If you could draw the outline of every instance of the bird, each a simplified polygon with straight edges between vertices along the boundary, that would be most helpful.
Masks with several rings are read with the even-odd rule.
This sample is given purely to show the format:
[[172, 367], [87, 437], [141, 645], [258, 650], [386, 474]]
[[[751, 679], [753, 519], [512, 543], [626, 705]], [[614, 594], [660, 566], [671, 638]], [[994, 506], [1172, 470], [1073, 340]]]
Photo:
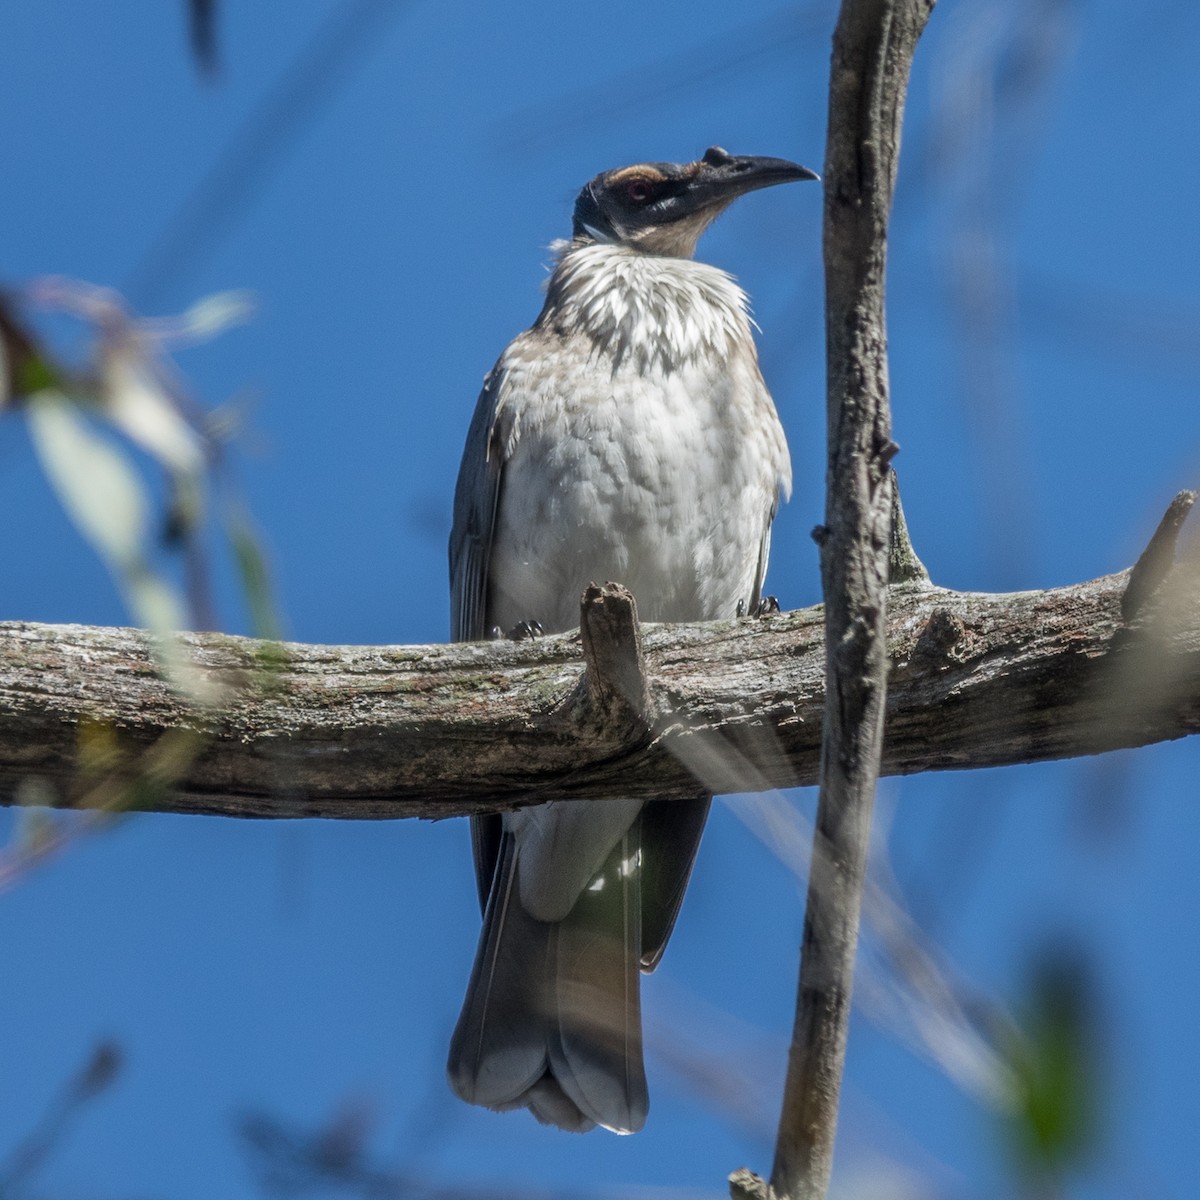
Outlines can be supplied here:
[[[746, 294], [724, 270], [693, 260], [699, 237], [736, 198], [762, 188], [819, 176], [784, 158], [733, 155], [713, 145], [696, 162], [646, 162], [605, 171], [587, 182], [575, 201], [571, 239], [552, 244], [554, 260], [540, 316], [508, 345], [485, 380], [468, 432], [456, 488], [449, 550], [453, 639], [460, 641], [569, 631], [579, 624], [580, 595], [592, 580], [616, 580], [632, 590], [642, 621], [709, 621], [756, 611], [762, 602], [772, 520], [792, 486], [785, 434], [760, 372]], [[642, 1050], [639, 975], [657, 967], [678, 915], [712, 798], [689, 800], [560, 800], [472, 819], [472, 845], [483, 925], [463, 1007], [451, 1040], [447, 1070], [451, 1088], [465, 1101], [500, 1111], [525, 1107], [541, 1122], [578, 1133], [599, 1127], [626, 1134], [643, 1128], [650, 1107]]]

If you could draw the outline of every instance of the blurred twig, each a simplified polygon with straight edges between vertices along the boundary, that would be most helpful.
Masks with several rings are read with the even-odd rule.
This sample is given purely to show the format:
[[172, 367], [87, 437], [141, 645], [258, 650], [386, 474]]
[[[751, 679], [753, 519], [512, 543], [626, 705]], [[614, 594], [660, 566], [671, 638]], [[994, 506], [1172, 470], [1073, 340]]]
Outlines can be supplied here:
[[188, 12], [190, 39], [193, 54], [201, 71], [210, 76], [216, 73], [218, 65], [218, 59], [216, 25], [217, 0], [186, 0]]
[[1177, 370], [1192, 376], [1200, 367], [1200, 309], [1195, 302], [1155, 301], [1088, 283], [1052, 279], [1040, 273], [1024, 271], [1018, 277], [1020, 312], [1027, 335], [1053, 342], [1059, 348], [1090, 359], [1124, 360], [1143, 374]]
[[1021, 398], [1013, 351], [1017, 319], [1017, 292], [1008, 241], [1028, 163], [1046, 122], [1040, 119], [1050, 86], [1070, 54], [1077, 0], [983, 0], [949, 11], [940, 56], [933, 61], [934, 121], [923, 148], [949, 202], [948, 226], [936, 241], [944, 250], [945, 311], [956, 332], [961, 396], [975, 445], [973, 474], [984, 510], [988, 534], [979, 542], [992, 550], [994, 568], [1006, 577], [1028, 578], [1034, 537], [1033, 489], [1023, 440]]
[[[860, 948], [855, 1000], [876, 1024], [934, 1064], [968, 1094], [990, 1106], [1002, 1105], [1010, 1089], [995, 1032], [1010, 1025], [997, 1006], [984, 1000], [956, 976], [903, 905], [882, 838], [876, 837], [871, 848], [871, 871], [865, 887], [863, 902], [863, 944]], [[740, 820], [789, 871], [801, 887], [808, 881], [813, 831], [793, 800], [779, 791], [741, 797], [730, 807]]]
[[771, 60], [792, 60], [801, 45], [825, 34], [833, 6], [832, 0], [808, 0], [754, 21], [750, 21], [688, 48], [504, 116], [494, 124], [496, 153], [527, 153], [560, 143], [567, 131], [576, 136], [590, 126], [610, 126], [623, 116], [646, 113], [654, 104], [680, 100], [711, 87], [717, 79], [738, 76]]
[[84, 1065], [67, 1083], [45, 1111], [32, 1131], [11, 1150], [6, 1159], [0, 1162], [0, 1195], [6, 1200], [15, 1200], [24, 1188], [60, 1147], [86, 1106], [111, 1085], [121, 1070], [122, 1056], [119, 1046], [113, 1041], [102, 1041], [95, 1046]]
[[488, 1183], [480, 1185], [446, 1183], [405, 1173], [377, 1164], [367, 1145], [373, 1130], [373, 1115], [361, 1105], [348, 1105], [334, 1114], [322, 1130], [302, 1131], [262, 1112], [247, 1113], [238, 1120], [236, 1129], [264, 1193], [282, 1200], [303, 1195], [330, 1193], [373, 1200], [619, 1200], [699, 1200], [694, 1191], [622, 1186], [618, 1189], [562, 1188], [545, 1189], [524, 1184], [507, 1188]]
[[338, 82], [349, 72], [356, 58], [377, 44], [380, 27], [403, 8], [407, 0], [357, 0], [352, 4], [334, 7], [328, 19], [314, 31], [297, 56], [270, 87], [201, 178], [178, 211], [132, 271], [122, 290], [144, 307], [159, 306], [191, 271], [195, 271], [216, 241], [262, 185], [280, 157], [311, 122]]

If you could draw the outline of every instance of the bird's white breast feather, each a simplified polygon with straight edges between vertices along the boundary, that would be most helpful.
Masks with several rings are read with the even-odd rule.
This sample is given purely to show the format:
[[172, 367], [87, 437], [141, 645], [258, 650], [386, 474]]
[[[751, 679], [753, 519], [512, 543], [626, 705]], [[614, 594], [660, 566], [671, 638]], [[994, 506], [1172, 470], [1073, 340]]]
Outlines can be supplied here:
[[[727, 274], [703, 263], [636, 254], [618, 246], [572, 248], [563, 255], [549, 286], [547, 307], [535, 328], [513, 342], [501, 362], [506, 378], [496, 411], [497, 443], [505, 449], [505, 485], [491, 557], [493, 623], [505, 629], [523, 619], [537, 619], [548, 629], [566, 629], [577, 623], [579, 594], [589, 581], [618, 580], [631, 588], [646, 620], [697, 620], [733, 616], [739, 600], [749, 601], [758, 567], [760, 545], [781, 492], [790, 490], [790, 467], [783, 433], [759, 372], [744, 294]], [[525, 408], [538, 413], [537, 423], [522, 421]]]

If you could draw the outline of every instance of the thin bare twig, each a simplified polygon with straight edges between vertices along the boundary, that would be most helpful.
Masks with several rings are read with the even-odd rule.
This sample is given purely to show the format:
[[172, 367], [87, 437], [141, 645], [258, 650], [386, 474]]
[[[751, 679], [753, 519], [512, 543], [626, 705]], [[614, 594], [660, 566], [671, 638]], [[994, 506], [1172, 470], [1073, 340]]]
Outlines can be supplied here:
[[896, 450], [890, 434], [884, 295], [887, 227], [895, 181], [907, 79], [915, 47], [933, 6], [933, 0], [844, 0], [834, 37], [826, 166], [825, 236], [828, 448], [826, 523], [820, 538], [825, 614], [827, 683], [821, 765], [821, 786], [807, 899], [796, 1016], [770, 1188], [777, 1196], [800, 1200], [823, 1200], [830, 1180], [873, 803], [883, 746], [887, 670], [886, 623], [894, 480], [888, 465]]

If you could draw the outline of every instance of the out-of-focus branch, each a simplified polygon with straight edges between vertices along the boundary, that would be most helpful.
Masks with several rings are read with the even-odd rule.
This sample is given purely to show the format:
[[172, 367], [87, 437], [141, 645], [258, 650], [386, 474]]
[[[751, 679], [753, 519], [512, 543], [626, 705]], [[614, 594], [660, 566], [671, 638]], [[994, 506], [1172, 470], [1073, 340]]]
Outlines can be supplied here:
[[[119, 629], [0, 622], [0, 802], [77, 803], [109, 794], [125, 775], [141, 784], [137, 806], [154, 811], [276, 817], [444, 817], [491, 811], [552, 797], [694, 797], [698, 776], [711, 791], [732, 792], [811, 784], [817, 779], [824, 686], [823, 612], [817, 607], [770, 618], [642, 629], [649, 724], [598, 722], [582, 687], [583, 655], [577, 638], [567, 634], [532, 641], [404, 647], [343, 647], [269, 643], [215, 634], [182, 635], [179, 648], [224, 701], [203, 711], [164, 682], [144, 633]], [[889, 687], [882, 772], [889, 774], [1039, 761], [1152, 743], [1200, 732], [1200, 569], [1184, 562], [1174, 568], [1128, 626], [1120, 613], [1128, 573], [1056, 590], [999, 595], [957, 593], [935, 588], [892, 588], [887, 619]], [[159, 747], [177, 743], [187, 751], [168, 754]], [[146, 762], [161, 764], [144, 780]]]
[[209, 162], [188, 197], [149, 246], [121, 289], [141, 307], [161, 306], [187, 275], [196, 272], [235, 219], [245, 210], [279, 161], [322, 110], [332, 92], [350, 73], [350, 65], [378, 44], [387, 22], [405, 10], [404, 0], [355, 0], [330, 7], [328, 17], [315, 28], [296, 56], [268, 86], [258, 103], [247, 113], [222, 150]]
[[218, 64], [217, 35], [217, 0], [187, 0], [188, 15], [191, 49], [197, 65], [204, 74], [211, 76], [216, 73]]
[[0, 1159], [0, 1195], [8, 1198], [27, 1194], [28, 1186], [62, 1146], [72, 1127], [87, 1106], [109, 1087], [120, 1072], [122, 1065], [122, 1052], [116, 1042], [102, 1041], [95, 1046], [81, 1069], [68, 1081], [40, 1117], [33, 1130]]

